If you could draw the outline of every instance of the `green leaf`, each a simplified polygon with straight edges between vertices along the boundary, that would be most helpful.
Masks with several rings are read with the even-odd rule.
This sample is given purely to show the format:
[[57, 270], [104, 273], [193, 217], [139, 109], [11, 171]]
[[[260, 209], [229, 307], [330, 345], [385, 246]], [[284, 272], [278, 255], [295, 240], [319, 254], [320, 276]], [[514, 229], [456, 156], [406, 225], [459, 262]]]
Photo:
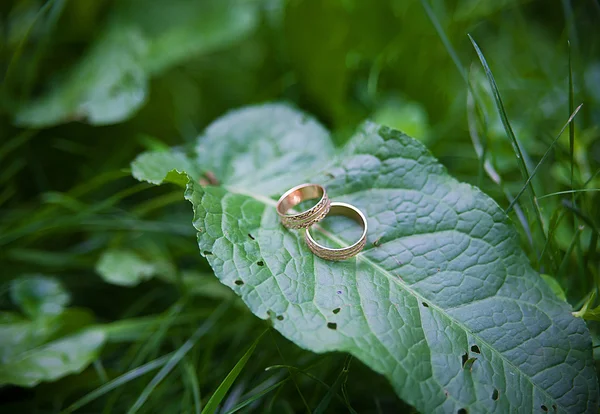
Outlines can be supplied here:
[[[598, 386], [593, 364], [590, 335], [584, 321], [572, 316], [570, 306], [556, 295], [531, 267], [519, 244], [518, 236], [506, 215], [494, 201], [475, 187], [455, 181], [421, 144], [402, 133], [367, 122], [339, 154], [332, 154], [330, 139], [324, 134], [305, 133], [319, 126], [299, 130], [288, 107], [269, 105], [237, 111], [215, 122], [199, 140], [199, 166], [215, 173], [221, 185], [201, 187], [194, 179], [187, 184], [186, 197], [193, 206], [199, 246], [222, 283], [234, 290], [257, 317], [272, 319], [273, 327], [301, 347], [317, 352], [346, 351], [389, 379], [399, 396], [422, 412], [511, 412], [530, 406], [534, 412], [543, 406], [563, 412], [595, 412], [598, 402]], [[309, 181], [323, 183], [332, 199], [354, 204], [367, 215], [369, 228], [367, 246], [355, 259], [331, 263], [313, 256], [304, 243], [302, 233], [282, 228], [275, 211], [275, 199], [290, 186]], [[352, 228], [323, 225], [337, 240], [352, 241]], [[275, 110], [289, 113], [285, 117], [272, 115]], [[263, 134], [266, 124], [273, 133]]]
[[105, 281], [116, 285], [127, 286], [134, 286], [152, 277], [157, 271], [157, 266], [153, 263], [143, 258], [133, 251], [124, 249], [111, 249], [104, 252], [100, 258], [96, 266], [96, 270]]
[[183, 152], [174, 150], [172, 151], [155, 151], [144, 153], [137, 157], [131, 164], [132, 174], [136, 179], [154, 184], [160, 184], [165, 181], [170, 182], [185, 187], [189, 179], [187, 173], [197, 178], [199, 175], [195, 166], [187, 156]]
[[15, 313], [3, 312], [0, 315], [0, 363], [4, 363], [24, 349], [30, 349], [44, 343], [47, 339], [55, 330], [56, 325], [47, 323], [47, 321], [40, 319], [32, 321], [21, 316]]
[[[297, 183], [298, 178], [319, 170], [330, 161], [334, 151], [327, 131], [311, 117], [301, 113], [286, 105], [276, 104], [268, 104], [231, 112], [209, 126], [197, 145], [195, 159], [191, 159], [178, 149], [168, 152], [149, 152], [139, 155], [132, 163], [132, 173], [136, 179], [156, 184], [164, 182], [177, 182], [185, 171], [195, 182], [200, 176], [200, 171], [211, 174], [220, 183], [234, 183], [238, 187], [237, 191], [254, 191], [257, 196], [281, 192]], [[179, 178], [175, 179], [174, 170]]]
[[12, 280], [10, 293], [12, 301], [21, 308], [26, 315], [33, 319], [45, 315], [59, 315], [70, 301], [70, 297], [68, 293], [57, 279], [40, 275], [34, 276], [27, 276]]
[[594, 302], [596, 298], [596, 292], [594, 291], [587, 299], [582, 308], [578, 311], [573, 313], [575, 317], [586, 319], [584, 320], [600, 321], [600, 306], [593, 308], [589, 308]]
[[75, 332], [92, 323], [93, 321], [93, 316], [88, 310], [77, 308], [65, 309], [60, 315], [49, 315], [31, 320], [23, 317], [15, 313], [5, 312], [0, 312], [0, 364], [5, 363], [18, 354], [42, 345], [53, 338]]
[[196, 162], [205, 171], [210, 171], [216, 178], [218, 182], [229, 185], [235, 185], [239, 191], [248, 191], [258, 196], [275, 194], [297, 184], [298, 180], [320, 170], [327, 163], [331, 161], [333, 149], [328, 132], [312, 118], [286, 105], [268, 104], [231, 112], [209, 126], [199, 141], [196, 150], [197, 155]]
[[259, 342], [267, 331], [265, 331], [258, 337], [246, 352], [240, 359], [221, 383], [212, 395], [202, 411], [202, 414], [214, 414], [218, 408], [221, 402], [239, 375], [254, 352]]
[[567, 301], [565, 293], [561, 286], [556, 279], [551, 276], [545, 274], [541, 274], [542, 279], [547, 283], [550, 288], [555, 294], [555, 295], [561, 299], [566, 302]]
[[106, 34], [97, 41], [79, 63], [66, 74], [65, 78], [43, 95], [20, 109], [16, 114], [16, 123], [23, 126], [38, 127], [46, 127], [75, 120], [83, 120], [95, 125], [101, 125], [119, 122], [131, 116], [145, 102], [148, 92], [148, 76], [140, 64], [140, 60], [148, 46], [146, 40], [135, 26], [122, 26], [106, 30]]
[[94, 125], [113, 124], [130, 118], [146, 101], [151, 77], [186, 60], [225, 47], [242, 38], [255, 28], [258, 18], [256, 5], [250, 3], [233, 6], [224, 1], [155, 0], [143, 5], [133, 0], [118, 1], [103, 32], [79, 62], [61, 79], [57, 79], [45, 94], [18, 110], [15, 117], [18, 124], [33, 127], [46, 127], [75, 120], [82, 120]]
[[81, 372], [86, 367], [97, 357], [105, 339], [105, 333], [99, 329], [88, 329], [81, 332], [71, 335], [36, 348], [19, 353], [0, 365], [0, 385], [9, 384], [32, 387], [43, 381], [53, 381], [69, 374]]

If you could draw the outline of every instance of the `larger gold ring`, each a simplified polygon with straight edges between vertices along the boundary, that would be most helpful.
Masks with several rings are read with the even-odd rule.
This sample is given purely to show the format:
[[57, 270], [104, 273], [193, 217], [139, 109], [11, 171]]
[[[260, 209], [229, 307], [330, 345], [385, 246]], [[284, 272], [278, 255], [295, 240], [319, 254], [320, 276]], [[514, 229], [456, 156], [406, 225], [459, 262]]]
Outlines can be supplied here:
[[329, 248], [321, 245], [316, 242], [310, 233], [310, 228], [305, 231], [305, 239], [308, 246], [315, 255], [327, 260], [338, 261], [350, 258], [358, 254], [364, 247], [366, 243], [367, 233], [367, 221], [363, 213], [357, 208], [349, 204], [340, 202], [332, 202], [328, 215], [343, 215], [356, 221], [362, 226], [363, 230], [359, 240], [350, 246], [341, 248]]
[[[282, 195], [276, 205], [276, 209], [283, 225], [289, 228], [297, 229], [308, 227], [321, 220], [328, 214], [330, 207], [330, 200], [327, 195], [326, 190], [321, 185], [315, 184], [302, 184], [292, 188]], [[319, 198], [315, 206], [303, 212], [288, 214], [289, 210], [304, 201]]]

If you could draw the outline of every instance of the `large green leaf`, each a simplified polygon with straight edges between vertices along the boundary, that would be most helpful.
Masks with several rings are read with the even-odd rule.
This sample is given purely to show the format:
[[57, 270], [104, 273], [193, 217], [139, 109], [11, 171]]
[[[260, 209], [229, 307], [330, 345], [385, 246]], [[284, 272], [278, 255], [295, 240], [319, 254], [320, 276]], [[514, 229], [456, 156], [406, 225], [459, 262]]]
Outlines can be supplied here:
[[89, 329], [94, 317], [90, 311], [82, 308], [65, 308], [70, 299], [70, 295], [56, 278], [40, 275], [20, 277], [12, 281], [10, 290], [12, 301], [19, 306], [27, 317], [11, 312], [0, 312], [0, 386], [4, 384], [12, 384], [32, 387], [43, 381], [53, 381], [66, 375], [81, 371], [95, 359], [103, 344], [106, 334], [101, 328]]
[[22, 309], [30, 318], [34, 318], [45, 315], [59, 315], [71, 299], [68, 293], [57, 279], [41, 275], [32, 275], [30, 276], [23, 276], [12, 281], [11, 286], [11, 293], [12, 301]]
[[133, 251], [122, 249], [109, 249], [102, 254], [96, 266], [96, 270], [104, 280], [110, 283], [123, 286], [134, 286], [145, 280], [151, 278], [157, 271], [157, 266], [141, 257]]
[[0, 386], [6, 383], [32, 387], [42, 381], [53, 381], [68, 374], [80, 372], [96, 358], [105, 340], [106, 335], [101, 329], [87, 329], [78, 333], [60, 339], [42, 346], [20, 353], [4, 363], [0, 365]]
[[116, 123], [131, 117], [143, 104], [147, 98], [150, 78], [163, 71], [188, 59], [228, 46], [250, 32], [256, 25], [258, 16], [256, 4], [250, 3], [231, 5], [227, 1], [163, 0], [153, 0], [142, 3], [132, 0], [121, 0], [115, 6], [101, 35], [77, 64], [61, 79], [56, 80], [46, 93], [19, 109], [16, 114], [16, 122], [22, 126], [45, 127], [74, 120], [84, 120], [92, 124], [101, 125]]
[[[316, 352], [347, 351], [390, 380], [399, 396], [423, 412], [512, 412], [523, 411], [596, 412], [598, 401], [598, 388], [592, 357], [590, 336], [584, 321], [572, 316], [570, 306], [556, 295], [529, 264], [510, 221], [496, 203], [477, 188], [455, 181], [421, 144], [402, 133], [370, 123], [365, 124], [342, 152], [334, 157], [329, 138], [315, 122], [284, 106], [268, 105], [236, 111], [215, 122], [199, 140], [197, 161], [203, 170], [214, 172], [220, 186], [201, 186], [192, 172], [185, 196], [192, 204], [199, 245], [221, 282], [235, 291], [258, 317], [271, 318], [275, 328], [299, 346]], [[353, 203], [367, 215], [369, 227], [367, 247], [355, 259], [330, 263], [313, 256], [303, 242], [302, 233], [284, 229], [278, 221], [274, 199], [290, 186], [308, 181], [324, 183], [332, 199]], [[329, 227], [339, 240], [349, 240], [349, 228]], [[144, 179], [138, 164], [136, 177]]]

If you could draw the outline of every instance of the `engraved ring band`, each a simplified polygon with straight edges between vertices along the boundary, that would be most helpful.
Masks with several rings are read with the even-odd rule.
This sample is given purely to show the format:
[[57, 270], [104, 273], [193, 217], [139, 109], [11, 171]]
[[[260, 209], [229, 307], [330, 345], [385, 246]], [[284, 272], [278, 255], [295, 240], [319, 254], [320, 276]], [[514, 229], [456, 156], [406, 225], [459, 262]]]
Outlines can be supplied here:
[[[276, 210], [280, 218], [282, 223], [285, 227], [295, 229], [306, 228], [323, 219], [329, 212], [331, 203], [323, 186], [316, 184], [302, 184], [292, 188], [282, 195], [276, 205]], [[302, 202], [311, 199], [319, 199], [317, 203], [309, 209], [298, 213], [289, 213], [289, 211]]]
[[338, 261], [350, 258], [358, 254], [364, 247], [366, 243], [367, 233], [367, 221], [363, 213], [357, 208], [349, 204], [340, 202], [332, 202], [330, 208], [328, 215], [338, 215], [345, 216], [354, 220], [360, 224], [363, 230], [359, 240], [349, 246], [341, 248], [329, 248], [321, 245], [315, 241], [310, 232], [308, 228], [305, 233], [305, 241], [312, 252], [316, 255], [327, 260]]

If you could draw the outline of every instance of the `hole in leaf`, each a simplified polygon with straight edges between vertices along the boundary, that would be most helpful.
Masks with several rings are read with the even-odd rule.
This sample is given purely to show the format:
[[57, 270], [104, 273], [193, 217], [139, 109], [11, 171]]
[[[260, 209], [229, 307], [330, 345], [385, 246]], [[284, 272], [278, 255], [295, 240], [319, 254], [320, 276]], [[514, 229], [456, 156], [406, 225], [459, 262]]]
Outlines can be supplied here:
[[284, 316], [280, 315], [279, 314], [276, 318], [281, 321], [282, 320], [284, 319]]
[[206, 256], [214, 254], [210, 251], [204, 251], [203, 254]]
[[480, 350], [478, 346], [477, 345], [473, 345], [472, 347], [471, 345], [471, 351], [475, 353], [480, 353]]
[[337, 294], [341, 294], [343, 292], [339, 290], [338, 289]]
[[425, 307], [429, 307], [429, 306], [426, 302], [422, 302], [422, 305]]
[[477, 359], [478, 358], [473, 357], [469, 357], [463, 364], [463, 368], [471, 370], [474, 363]]
[[469, 358], [468, 359], [468, 354], [466, 353], [462, 355], [462, 366], [464, 367]]
[[541, 409], [546, 412], [548, 411], [548, 409], [545, 405], [541, 405]]
[[373, 244], [374, 247], [379, 247], [380, 245], [380, 239], [378, 239], [374, 241]]
[[552, 406], [552, 407], [554, 411], [557, 411], [557, 407], [554, 403]]
[[243, 285], [245, 283], [241, 280], [235, 280], [235, 282], [234, 283], [239, 286]]
[[499, 397], [499, 391], [496, 389], [495, 388], [492, 394], [492, 400], [497, 401]]
[[337, 323], [329, 322], [328, 324], [327, 322], [327, 326], [329, 329], [336, 330], [337, 328]]
[[333, 310], [333, 312], [334, 314], [338, 314], [340, 312], [341, 308], [337, 308]]
[[249, 233], [248, 232], [248, 237], [253, 240], [255, 240], [255, 238]]
[[264, 262], [261, 260], [262, 261], [258, 261], [257, 264], [259, 266], [264, 266]]
[[468, 414], [468, 413], [467, 409], [463, 408], [462, 408], [458, 410], [457, 414]]
[[324, 173], [324, 174], [331, 179], [334, 179], [335, 177], [334, 175], [328, 172]]

